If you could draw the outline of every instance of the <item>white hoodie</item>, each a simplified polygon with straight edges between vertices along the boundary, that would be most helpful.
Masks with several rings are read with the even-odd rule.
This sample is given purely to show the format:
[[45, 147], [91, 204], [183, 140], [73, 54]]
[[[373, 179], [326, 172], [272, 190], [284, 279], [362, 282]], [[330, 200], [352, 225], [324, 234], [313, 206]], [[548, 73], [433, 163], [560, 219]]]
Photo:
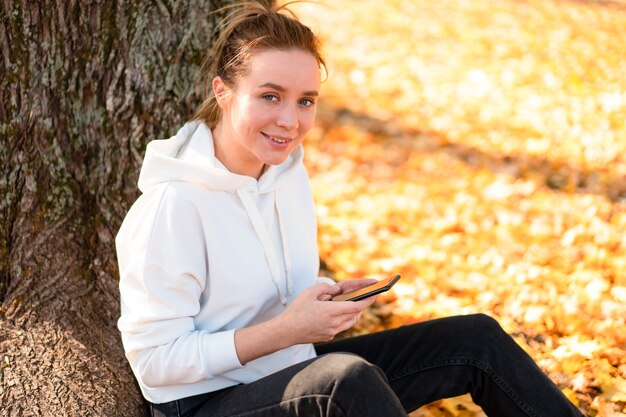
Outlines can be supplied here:
[[236, 354], [234, 339], [235, 330], [271, 319], [281, 313], [300, 292], [315, 283], [319, 266], [314, 208], [308, 176], [302, 163], [303, 149], [298, 147], [282, 165], [268, 167], [259, 180], [229, 172], [215, 157], [211, 132], [203, 122], [188, 122], [174, 137], [166, 140], [155, 140], [148, 145], [139, 180], [139, 188], [143, 193], [129, 211], [116, 238], [116, 245], [120, 271], [121, 315], [118, 324], [126, 354], [145, 398], [154, 403], [161, 403], [256, 380], [291, 365], [316, 356], [312, 345], [297, 345], [241, 365]]

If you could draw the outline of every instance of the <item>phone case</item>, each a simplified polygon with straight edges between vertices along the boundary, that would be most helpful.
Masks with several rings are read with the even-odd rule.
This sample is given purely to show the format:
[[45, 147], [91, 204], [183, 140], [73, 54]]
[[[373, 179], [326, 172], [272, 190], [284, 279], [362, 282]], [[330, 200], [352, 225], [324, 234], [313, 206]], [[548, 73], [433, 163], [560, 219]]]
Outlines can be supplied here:
[[357, 301], [389, 290], [400, 278], [400, 274], [396, 274], [391, 277], [368, 286], [349, 293], [343, 294], [333, 297], [332, 301]]

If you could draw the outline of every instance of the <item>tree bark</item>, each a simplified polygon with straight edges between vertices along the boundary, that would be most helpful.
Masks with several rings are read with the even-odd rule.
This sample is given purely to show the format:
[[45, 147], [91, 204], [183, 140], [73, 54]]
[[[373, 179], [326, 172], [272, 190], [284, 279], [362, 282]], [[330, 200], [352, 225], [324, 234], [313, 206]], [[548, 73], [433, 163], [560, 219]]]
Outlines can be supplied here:
[[136, 184], [145, 144], [153, 138], [170, 137], [192, 112], [200, 97], [196, 73], [211, 42], [219, 15], [209, 13], [228, 1], [167, 1], [7, 0], [0, 3], [0, 178], [0, 394], [1, 414], [13, 416], [49, 415], [146, 416], [146, 408], [125, 358], [116, 324], [119, 312], [118, 273], [113, 239], [127, 210], [138, 195]]

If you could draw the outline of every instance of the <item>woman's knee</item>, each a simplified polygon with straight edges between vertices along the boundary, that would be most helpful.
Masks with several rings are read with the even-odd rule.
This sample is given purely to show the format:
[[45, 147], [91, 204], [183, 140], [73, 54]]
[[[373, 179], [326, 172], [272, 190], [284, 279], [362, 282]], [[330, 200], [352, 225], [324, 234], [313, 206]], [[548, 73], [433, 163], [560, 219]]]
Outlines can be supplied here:
[[331, 353], [319, 357], [318, 362], [326, 372], [324, 373], [328, 379], [334, 383], [340, 383], [344, 385], [384, 382], [386, 384], [386, 378], [382, 370], [378, 367], [370, 363], [361, 357], [357, 355], [349, 353]]
[[469, 315], [465, 317], [465, 331], [458, 336], [460, 348], [465, 349], [469, 356], [473, 357], [486, 363], [490, 363], [496, 358], [508, 357], [519, 353], [519, 347], [511, 336], [505, 332], [496, 319], [484, 314]]
[[467, 318], [472, 325], [471, 327], [476, 331], [485, 334], [500, 334], [504, 333], [504, 331], [496, 319], [485, 314], [480, 313], [478, 314], [468, 315]]
[[365, 386], [389, 386], [382, 370], [359, 356], [348, 353], [330, 353], [319, 357], [314, 360], [300, 372], [292, 377], [285, 390], [286, 397], [311, 396], [321, 395], [329, 397], [351, 392], [353, 396], [364, 391], [359, 389]]
[[484, 337], [490, 337], [494, 335], [500, 335], [504, 333], [503, 329], [497, 321], [491, 317], [485, 314], [473, 314], [469, 315], [457, 316], [441, 319], [438, 331], [442, 334], [448, 334], [456, 339], [480, 339]]
[[326, 411], [318, 414], [327, 416], [348, 415], [376, 415], [395, 416], [406, 415], [399, 401], [390, 387], [382, 370], [359, 356], [348, 353], [330, 353], [317, 358], [293, 378], [286, 388], [283, 397], [283, 406], [292, 411], [299, 407], [308, 407], [305, 415], [319, 415], [311, 412], [312, 402], [318, 408]]
[[512, 340], [502, 328], [496, 320], [484, 314], [475, 314], [471, 315], [455, 316], [434, 320], [428, 324], [428, 338], [434, 341], [434, 345], [438, 346], [449, 355], [468, 356], [473, 356], [478, 355], [482, 352], [484, 353], [491, 348], [496, 348], [503, 343], [507, 344]]

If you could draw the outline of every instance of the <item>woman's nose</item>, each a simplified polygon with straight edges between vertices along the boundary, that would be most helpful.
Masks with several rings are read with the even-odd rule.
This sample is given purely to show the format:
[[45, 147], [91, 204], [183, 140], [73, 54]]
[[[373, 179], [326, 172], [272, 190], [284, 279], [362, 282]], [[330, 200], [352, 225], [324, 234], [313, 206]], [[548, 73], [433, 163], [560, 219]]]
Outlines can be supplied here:
[[299, 126], [298, 114], [297, 110], [294, 106], [288, 105], [282, 106], [277, 118], [276, 124], [281, 127], [285, 129], [290, 130], [297, 129]]

